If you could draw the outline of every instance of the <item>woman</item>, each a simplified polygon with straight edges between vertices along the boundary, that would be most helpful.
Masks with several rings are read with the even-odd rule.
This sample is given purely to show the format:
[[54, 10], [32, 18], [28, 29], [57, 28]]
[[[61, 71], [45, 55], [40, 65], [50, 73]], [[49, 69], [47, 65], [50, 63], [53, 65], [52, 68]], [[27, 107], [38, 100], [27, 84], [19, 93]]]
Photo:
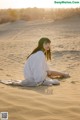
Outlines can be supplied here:
[[14, 81], [9, 84], [17, 85], [26, 86], [34, 86], [45, 85], [49, 86], [47, 85], [58, 85], [60, 84], [59, 80], [53, 78], [57, 78], [70, 77], [68, 76], [70, 75], [66, 74], [60, 72], [54, 71], [49, 70], [47, 63], [47, 60], [51, 60], [51, 52], [50, 45], [51, 41], [47, 38], [41, 38], [38, 43], [37, 49], [36, 47], [31, 54], [27, 57], [27, 60], [24, 66], [24, 76], [25, 80], [18, 82], [16, 82]]
[[50, 45], [51, 41], [47, 38], [41, 38], [38, 43], [38, 47], [34, 49], [32, 53], [27, 57], [27, 60], [24, 67], [24, 73], [25, 81], [24, 79], [21, 83], [22, 86], [31, 86], [46, 85], [54, 85], [52, 84], [56, 85], [60, 84], [59, 80], [55, 79], [51, 79], [51, 78], [60, 77], [60, 78], [64, 77], [68, 77], [70, 75], [54, 71], [50, 71], [47, 64], [46, 60], [51, 60], [51, 52]]

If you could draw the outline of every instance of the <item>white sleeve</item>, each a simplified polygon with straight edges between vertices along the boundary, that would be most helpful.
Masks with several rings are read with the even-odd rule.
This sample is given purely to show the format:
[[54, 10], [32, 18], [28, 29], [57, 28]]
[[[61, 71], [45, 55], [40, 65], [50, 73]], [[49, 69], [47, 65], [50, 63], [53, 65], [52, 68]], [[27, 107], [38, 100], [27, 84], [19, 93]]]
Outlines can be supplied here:
[[41, 82], [46, 79], [47, 73], [47, 68], [48, 70], [47, 65], [47, 63], [46, 62], [44, 53], [40, 52], [38, 53], [37, 54], [35, 60], [34, 60], [32, 68], [34, 81], [37, 83], [37, 82]]

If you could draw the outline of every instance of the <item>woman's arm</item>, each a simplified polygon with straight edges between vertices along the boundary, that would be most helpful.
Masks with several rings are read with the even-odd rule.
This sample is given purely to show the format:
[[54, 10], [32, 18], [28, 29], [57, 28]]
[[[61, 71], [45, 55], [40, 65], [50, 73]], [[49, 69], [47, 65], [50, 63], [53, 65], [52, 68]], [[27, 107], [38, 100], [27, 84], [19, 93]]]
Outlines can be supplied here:
[[57, 77], [60, 78], [65, 78], [63, 77], [67, 78], [65, 77], [70, 77], [69, 74], [67, 74], [55, 71], [49, 71], [51, 70], [47, 71], [47, 73], [48, 77], [53, 78]]

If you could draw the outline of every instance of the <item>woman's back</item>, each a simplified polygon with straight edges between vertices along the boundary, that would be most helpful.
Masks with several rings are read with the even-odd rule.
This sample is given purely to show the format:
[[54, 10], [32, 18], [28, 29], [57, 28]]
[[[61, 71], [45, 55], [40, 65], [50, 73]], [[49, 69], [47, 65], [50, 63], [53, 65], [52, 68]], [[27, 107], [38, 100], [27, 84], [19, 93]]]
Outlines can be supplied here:
[[[41, 75], [44, 74], [46, 78], [47, 73], [46, 75], [45, 71], [45, 66], [46, 62], [45, 64], [46, 60], [45, 62], [45, 56], [43, 52], [41, 51], [39, 51], [35, 53], [30, 56], [27, 60], [24, 67], [24, 75], [25, 79], [27, 79], [31, 81], [36, 78], [36, 75], [38, 80], [39, 77], [41, 73]], [[42, 72], [43, 72], [43, 73], [42, 74]]]

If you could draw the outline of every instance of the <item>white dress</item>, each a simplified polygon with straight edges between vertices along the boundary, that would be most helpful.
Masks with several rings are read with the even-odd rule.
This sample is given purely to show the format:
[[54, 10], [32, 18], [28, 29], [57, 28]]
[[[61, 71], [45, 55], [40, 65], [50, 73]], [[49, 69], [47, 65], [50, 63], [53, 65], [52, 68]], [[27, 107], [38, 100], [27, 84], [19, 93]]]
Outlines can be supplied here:
[[49, 68], [47, 64], [46, 58], [45, 57], [44, 52], [40, 51], [39, 51], [35, 53], [30, 56], [25, 63], [24, 68], [24, 78], [26, 79], [22, 80], [15, 80], [17, 81], [13, 80], [6, 81], [4, 80], [0, 80], [1, 83], [6, 84], [14, 85], [27, 86], [34, 86], [43, 85], [47, 85], [60, 84], [60, 83], [59, 81], [55, 79], [55, 81], [53, 78], [53, 80], [47, 76], [47, 72], [49, 69]]
[[27, 60], [24, 66], [24, 76], [25, 80], [22, 81], [21, 85], [24, 86], [37, 86], [43, 84], [44, 85], [59, 84], [59, 81], [58, 80], [54, 80], [50, 79], [47, 75], [47, 71], [49, 70], [49, 67], [48, 67], [46, 59], [44, 53], [41, 51], [39, 51], [35, 53], [30, 56]]

